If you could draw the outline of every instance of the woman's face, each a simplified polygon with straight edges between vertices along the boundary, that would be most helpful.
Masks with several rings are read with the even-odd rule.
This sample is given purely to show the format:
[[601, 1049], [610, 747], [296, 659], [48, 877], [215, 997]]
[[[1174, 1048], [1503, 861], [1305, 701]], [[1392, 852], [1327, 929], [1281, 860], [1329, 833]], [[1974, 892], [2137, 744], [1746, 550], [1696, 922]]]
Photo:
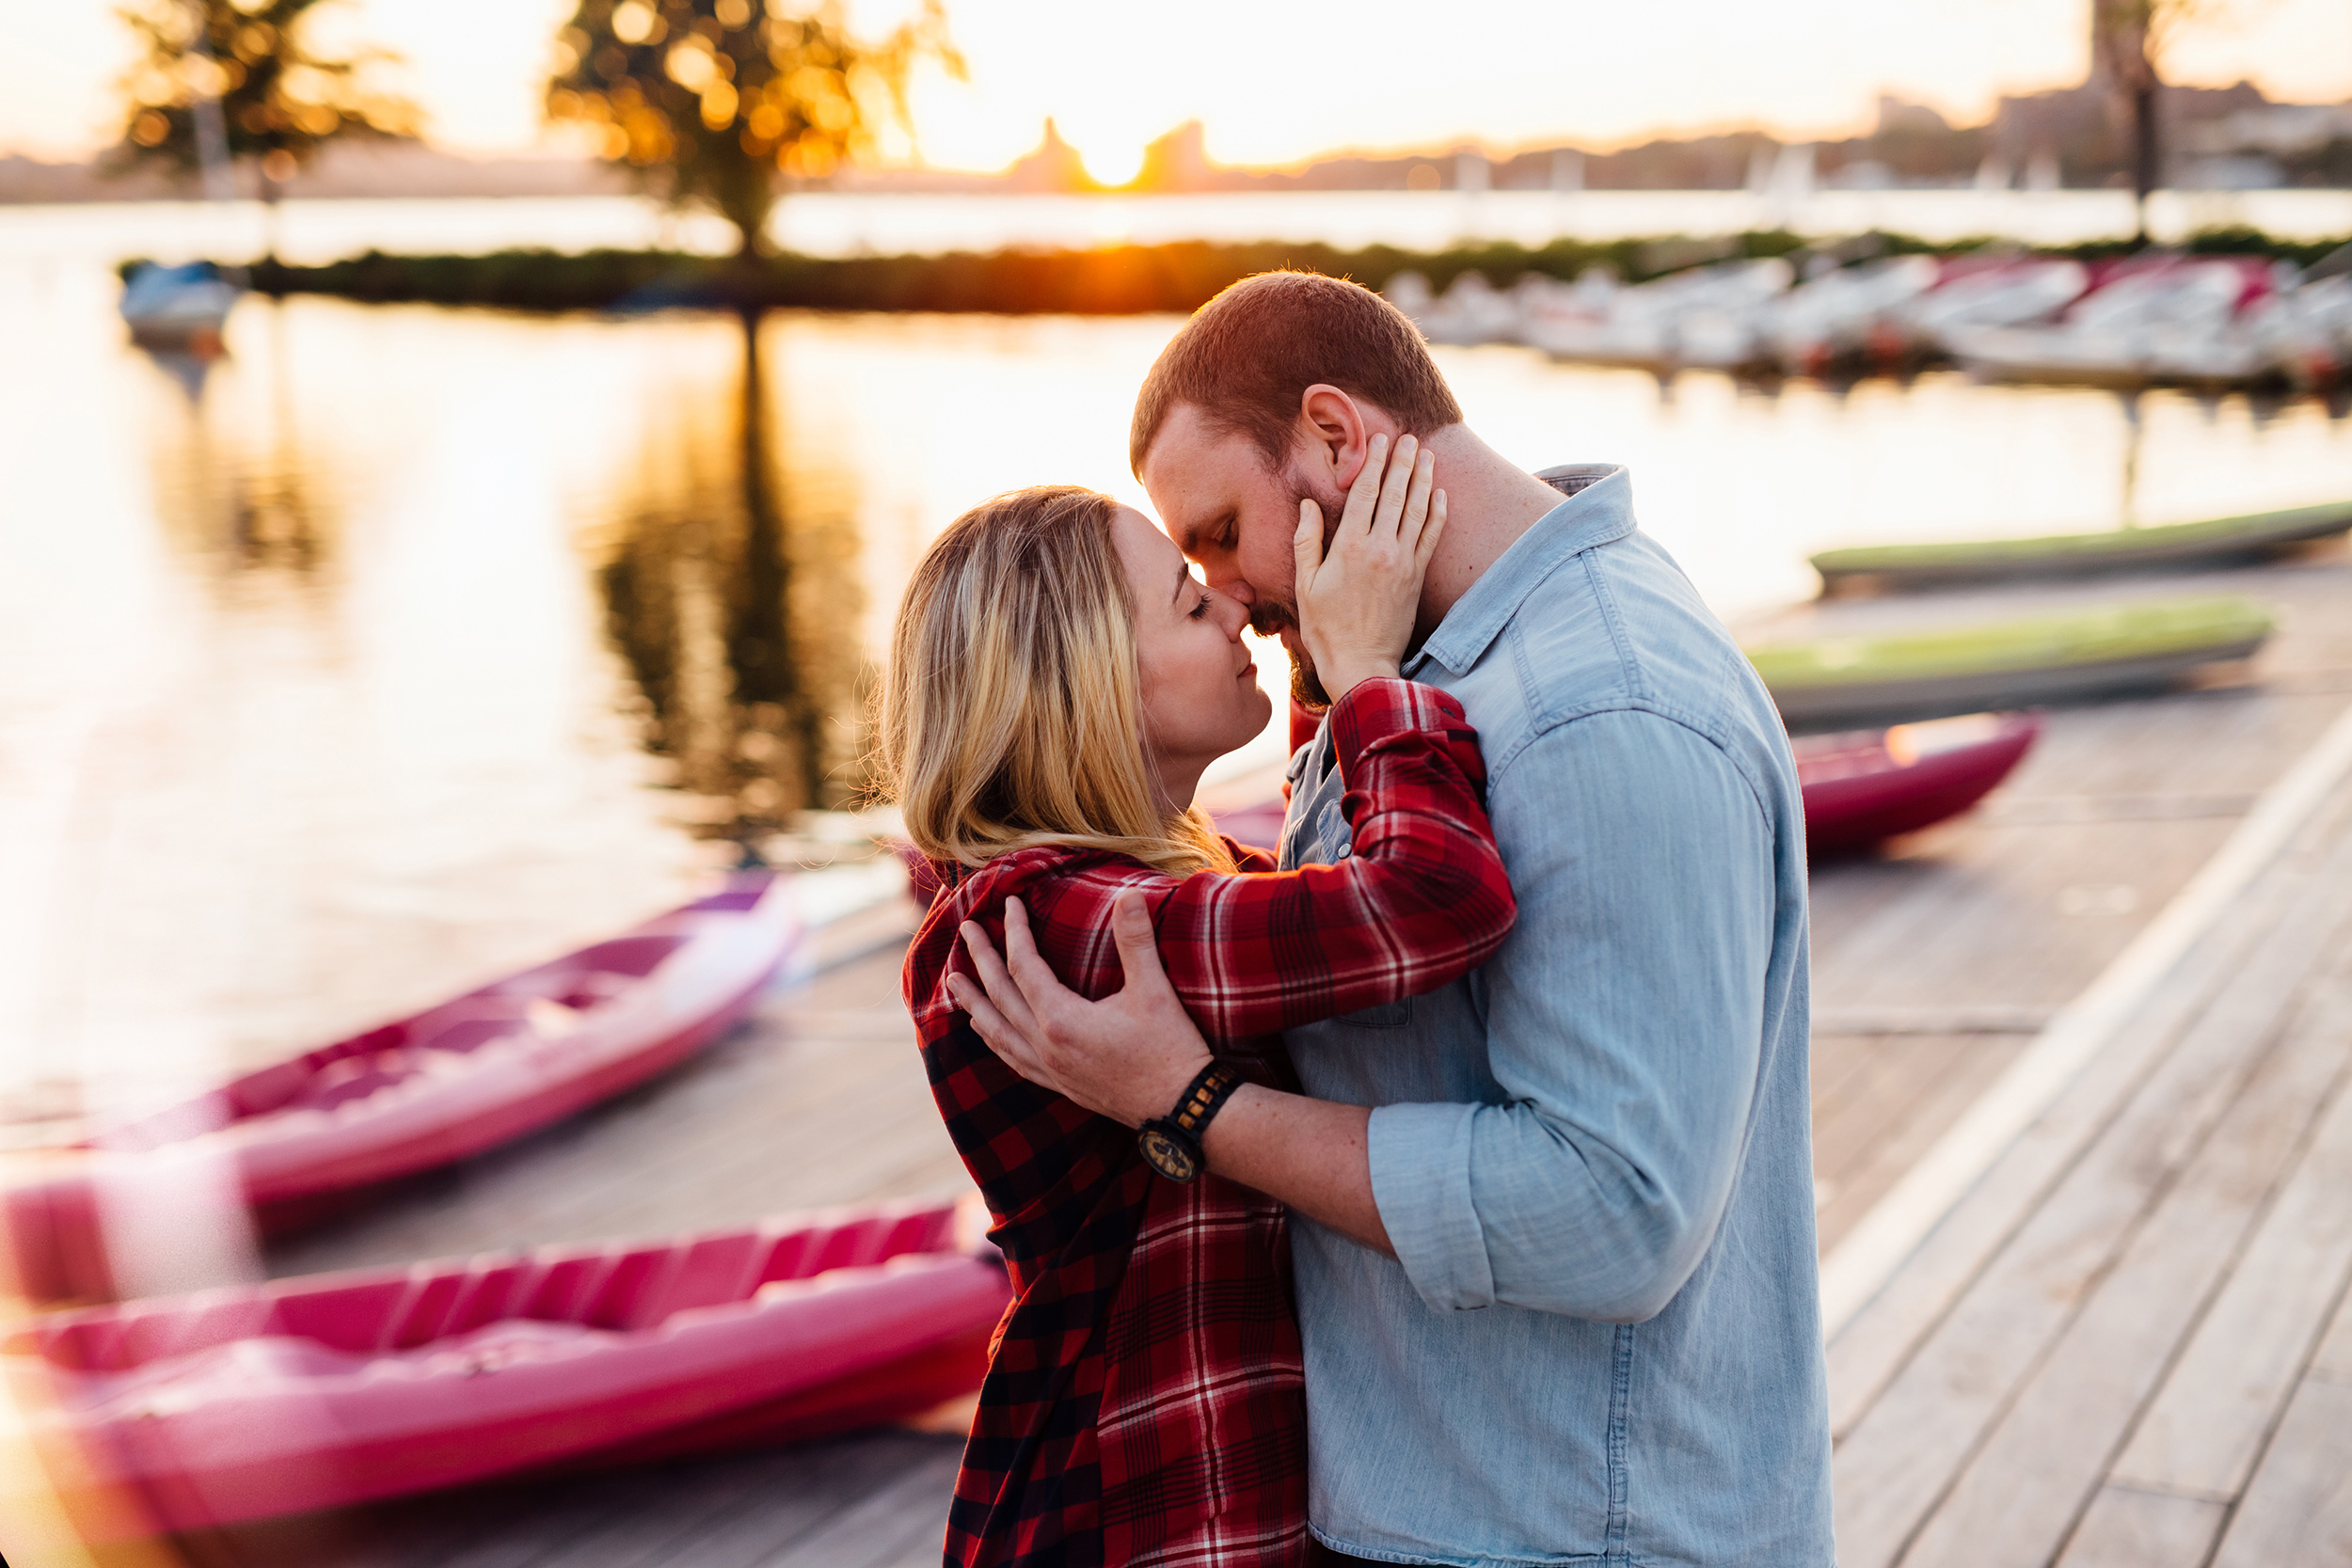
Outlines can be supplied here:
[[1272, 703], [1258, 684], [1256, 666], [1241, 636], [1248, 617], [1243, 605], [1200, 582], [1174, 544], [1137, 511], [1122, 506], [1114, 514], [1113, 535], [1134, 598], [1147, 754], [1170, 808], [1188, 806], [1201, 771], [1211, 761], [1243, 745], [1262, 731], [1272, 714]]

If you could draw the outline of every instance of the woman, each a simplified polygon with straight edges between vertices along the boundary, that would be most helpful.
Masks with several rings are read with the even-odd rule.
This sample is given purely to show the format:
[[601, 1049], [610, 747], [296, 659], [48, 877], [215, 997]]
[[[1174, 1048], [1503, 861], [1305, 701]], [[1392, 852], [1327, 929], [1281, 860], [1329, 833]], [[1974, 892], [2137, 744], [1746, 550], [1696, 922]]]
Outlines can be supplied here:
[[[1353, 850], [1339, 865], [1276, 873], [1272, 855], [1219, 838], [1190, 801], [1203, 768], [1260, 732], [1271, 712], [1243, 641], [1244, 607], [1197, 581], [1173, 545], [1138, 514], [1087, 490], [1042, 487], [996, 499], [956, 520], [918, 565], [899, 612], [882, 707], [882, 757], [914, 843], [946, 883], [910, 950], [903, 979], [936, 1101], [991, 1210], [1016, 1298], [998, 1332], [948, 1520], [947, 1560], [961, 1564], [1301, 1564], [1307, 1560], [1305, 1407], [1280, 1207], [1198, 1167], [1200, 1150], [1183, 1132], [1137, 1133], [1021, 1079], [988, 1051], [956, 1005], [950, 976], [972, 974], [956, 934], [969, 918], [1001, 942], [1005, 900], [1022, 899], [1043, 957], [1073, 990], [1099, 998], [1120, 985], [1107, 912], [1120, 889], [1143, 890], [1170, 979], [1228, 1068], [1254, 1083], [1294, 1088], [1276, 1031], [1435, 990], [1486, 959], [1516, 913], [1480, 800], [1484, 766], [1457, 703], [1395, 676], [1444, 506], [1408, 436], [1391, 460], [1375, 447], [1325, 558], [1320, 513], [1302, 501], [1297, 593], [1301, 635], [1335, 704], [1330, 722], [1347, 784]], [[1196, 1080], [1204, 1105], [1225, 1081]]]

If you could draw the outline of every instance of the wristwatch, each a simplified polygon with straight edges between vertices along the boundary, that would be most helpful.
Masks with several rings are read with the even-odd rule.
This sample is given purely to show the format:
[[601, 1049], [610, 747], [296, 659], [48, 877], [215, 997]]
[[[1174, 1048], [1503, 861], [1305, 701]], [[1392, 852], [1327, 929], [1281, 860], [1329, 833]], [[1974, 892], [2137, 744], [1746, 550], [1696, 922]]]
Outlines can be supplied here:
[[1206, 1162], [1200, 1140], [1207, 1124], [1235, 1089], [1245, 1081], [1238, 1069], [1214, 1061], [1195, 1077], [1169, 1116], [1146, 1121], [1139, 1130], [1138, 1148], [1144, 1161], [1160, 1175], [1174, 1182], [1193, 1180]]

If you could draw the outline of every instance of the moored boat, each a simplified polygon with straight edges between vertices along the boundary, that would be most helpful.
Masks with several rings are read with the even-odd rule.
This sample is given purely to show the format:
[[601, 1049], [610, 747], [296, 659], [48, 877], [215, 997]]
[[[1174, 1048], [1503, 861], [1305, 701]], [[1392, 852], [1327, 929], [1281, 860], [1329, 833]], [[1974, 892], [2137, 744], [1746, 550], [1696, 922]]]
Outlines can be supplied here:
[[2094, 269], [2095, 286], [2054, 323], [2032, 325], [1952, 327], [1942, 335], [1949, 352], [1970, 371], [1987, 379], [2135, 387], [2163, 380], [2225, 386], [2258, 379], [2275, 367], [2265, 348], [2261, 319], [2281, 282], [2268, 263], [2253, 259], [2157, 255], [2132, 258]]
[[263, 1231], [290, 1229], [378, 1184], [468, 1158], [567, 1117], [672, 1068], [720, 1037], [746, 1013], [796, 942], [799, 928], [788, 882], [771, 871], [735, 873], [725, 890], [568, 955], [490, 983], [421, 1012], [234, 1079], [193, 1100], [95, 1133], [62, 1172], [7, 1191], [4, 1211], [24, 1293], [39, 1298], [112, 1296], [104, 1222], [111, 1190], [133, 1184], [145, 1162], [223, 1162]]
[[985, 1215], [952, 1202], [923, 1202], [808, 1215], [647, 1243], [558, 1247], [297, 1278], [38, 1317], [15, 1325], [0, 1342], [19, 1369], [19, 1395], [44, 1382], [50, 1397], [26, 1424], [53, 1476], [75, 1478], [62, 1498], [86, 1541], [203, 1528], [560, 1467], [590, 1467], [813, 1437], [913, 1415], [979, 1386], [990, 1336], [1010, 1297], [1007, 1275], [979, 1233]]
[[1808, 850], [1815, 859], [1855, 851], [1947, 819], [1972, 807], [2013, 770], [2039, 736], [2041, 721], [2030, 713], [1983, 713], [1853, 733], [1800, 736], [1792, 743], [1804, 798]]
[[1925, 589], [1958, 583], [2081, 577], [2135, 570], [2200, 567], [2256, 559], [2352, 531], [2352, 500], [2175, 525], [2024, 538], [1860, 546], [1821, 552], [1809, 558], [1829, 594], [1851, 588]]
[[1882, 635], [1845, 635], [1746, 650], [1791, 729], [1918, 719], [2160, 689], [2201, 665], [2251, 657], [2276, 625], [2269, 611], [2256, 601], [2234, 595], [2202, 595], [2090, 607], [2004, 621]]
[[135, 343], [161, 351], [210, 356], [219, 354], [225, 320], [242, 292], [208, 261], [176, 266], [142, 264], [128, 277], [119, 308]]

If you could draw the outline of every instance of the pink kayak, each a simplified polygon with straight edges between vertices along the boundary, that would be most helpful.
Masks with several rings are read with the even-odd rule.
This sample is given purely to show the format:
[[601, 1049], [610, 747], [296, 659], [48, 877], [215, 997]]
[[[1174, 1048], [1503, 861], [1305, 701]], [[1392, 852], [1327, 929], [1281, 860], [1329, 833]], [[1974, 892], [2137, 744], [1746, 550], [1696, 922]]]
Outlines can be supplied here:
[[262, 1229], [279, 1232], [337, 1210], [369, 1187], [469, 1157], [572, 1115], [673, 1067], [724, 1033], [747, 1012], [798, 938], [788, 882], [769, 871], [736, 873], [726, 890], [564, 957], [506, 977], [415, 1015], [235, 1079], [194, 1100], [97, 1134], [65, 1172], [5, 1195], [23, 1292], [38, 1299], [114, 1295], [102, 1239], [108, 1193], [155, 1159], [226, 1162]]
[[1809, 852], [1815, 858], [1857, 850], [1949, 818], [1974, 805], [2017, 766], [2040, 734], [2041, 721], [2034, 714], [1977, 714], [1897, 726], [1891, 729], [1799, 737], [1792, 742], [1804, 796]]
[[321, 1275], [50, 1315], [18, 1324], [0, 1345], [48, 1382], [51, 1401], [30, 1422], [52, 1476], [79, 1478], [63, 1499], [87, 1541], [200, 1528], [554, 1468], [586, 1467], [812, 1437], [920, 1413], [979, 1386], [993, 1330], [1010, 1299], [1006, 1273], [980, 1235], [985, 1214], [937, 1201], [806, 1215], [648, 1244], [554, 1248]]

